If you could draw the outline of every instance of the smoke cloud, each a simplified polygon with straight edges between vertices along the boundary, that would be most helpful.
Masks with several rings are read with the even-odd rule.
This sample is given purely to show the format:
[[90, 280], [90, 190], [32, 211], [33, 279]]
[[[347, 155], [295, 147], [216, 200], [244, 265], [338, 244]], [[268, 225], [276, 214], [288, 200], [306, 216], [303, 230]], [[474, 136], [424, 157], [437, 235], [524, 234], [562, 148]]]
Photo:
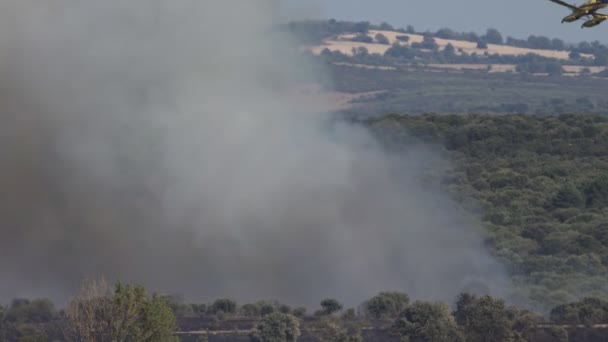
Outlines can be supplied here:
[[230, 296], [240, 301], [265, 298], [280, 299], [294, 304], [315, 305], [323, 297], [334, 297], [352, 306], [381, 290], [402, 290], [415, 297], [451, 300], [470, 280], [480, 279], [494, 292], [505, 290], [504, 272], [484, 249], [474, 223], [463, 221], [452, 202], [419, 181], [427, 169], [446, 165], [431, 148], [413, 147], [397, 157], [384, 152], [365, 130], [342, 123], [330, 123], [325, 114], [293, 99], [291, 88], [313, 71], [310, 62], [299, 56], [287, 37], [273, 30], [282, 2], [269, 0], [128, 0], [85, 1], [79, 0], [0, 0], [0, 275], [0, 298], [32, 295], [65, 298], [77, 288], [83, 277], [104, 274], [111, 278], [142, 283], [153, 290], [182, 294], [195, 301]]

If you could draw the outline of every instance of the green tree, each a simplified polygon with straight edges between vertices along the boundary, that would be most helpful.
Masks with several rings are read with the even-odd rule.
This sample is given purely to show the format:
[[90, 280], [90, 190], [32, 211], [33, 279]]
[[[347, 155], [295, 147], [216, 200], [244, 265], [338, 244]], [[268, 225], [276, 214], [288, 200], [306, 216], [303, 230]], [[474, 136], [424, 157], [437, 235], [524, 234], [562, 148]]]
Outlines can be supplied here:
[[485, 37], [485, 41], [492, 44], [503, 44], [503, 38], [499, 31], [493, 28], [491, 28], [487, 30]]
[[358, 34], [352, 38], [352, 41], [355, 42], [369, 43], [373, 43], [373, 38], [370, 36], [366, 34]]
[[0, 306], [0, 341], [4, 341], [6, 340], [5, 321], [5, 314], [6, 310], [1, 304]]
[[599, 52], [595, 54], [594, 65], [599, 66], [604, 66], [608, 65], [608, 53], [604, 52]]
[[352, 53], [355, 58], [364, 58], [368, 56], [369, 54], [369, 52], [367, 48], [363, 46], [359, 46], [361, 47], [353, 47], [352, 49]]
[[342, 315], [342, 319], [345, 320], [354, 320], [358, 317], [354, 308], [348, 308]]
[[437, 50], [438, 48], [438, 46], [433, 36], [429, 34], [425, 34], [423, 38], [423, 40], [421, 44], [421, 48], [426, 49], [433, 50]]
[[140, 285], [124, 285], [118, 282], [113, 290], [103, 281], [86, 281], [79, 295], [71, 300], [65, 311], [65, 318], [64, 337], [66, 341], [135, 341], [160, 342], [179, 341], [173, 334], [175, 327], [175, 317], [171, 308], [166, 300], [156, 294], [149, 297], [146, 290]]
[[374, 319], [395, 318], [406, 308], [409, 303], [409, 298], [406, 294], [398, 292], [381, 292], [364, 303], [364, 311], [367, 316]]
[[251, 336], [251, 340], [257, 342], [295, 342], [300, 335], [300, 322], [295, 316], [278, 312], [275, 312], [264, 317], [256, 327]]
[[212, 303], [208, 310], [210, 314], [217, 314], [221, 312], [227, 314], [232, 314], [236, 313], [237, 308], [237, 304], [234, 300], [228, 299], [219, 299]]
[[454, 342], [464, 341], [462, 333], [445, 303], [433, 303], [416, 301], [402, 312], [395, 322], [394, 328], [403, 341], [416, 341], [439, 342], [449, 341]]
[[552, 43], [551, 39], [547, 38], [548, 37], [531, 35], [528, 38], [528, 45], [530, 48], [539, 49], [551, 49], [552, 47]]
[[562, 74], [563, 70], [562, 65], [558, 62], [547, 62], [545, 65], [545, 72], [552, 76], [557, 76]]
[[58, 315], [53, 303], [48, 299], [15, 299], [7, 309], [0, 316], [0, 341], [6, 340], [11, 341], [45, 341], [59, 337], [56, 331], [58, 327], [56, 323]]
[[360, 329], [355, 323], [352, 327], [348, 327], [335, 317], [328, 316], [321, 319], [314, 323], [311, 330], [311, 334], [314, 338], [315, 341], [324, 342], [362, 342], [363, 340]]
[[569, 324], [573, 325], [582, 324], [588, 325], [601, 324], [605, 324], [608, 320], [608, 302], [595, 298], [585, 298], [578, 302], [559, 305], [552, 309], [550, 313], [550, 317], [551, 321], [557, 324]]
[[393, 26], [385, 22], [382, 22], [379, 27], [380, 30], [387, 31], [393, 31], [395, 30]]
[[589, 207], [596, 207], [596, 208], [608, 206], [608, 175], [601, 175], [594, 179], [585, 186], [583, 191], [584, 193], [586, 205]]
[[326, 315], [331, 315], [342, 310], [343, 306], [341, 303], [334, 299], [323, 299], [325, 300], [321, 301], [322, 313]]
[[[246, 315], [254, 315], [263, 317], [267, 315], [271, 314], [277, 311], [280, 311], [280, 304], [265, 300], [261, 300], [253, 304], [247, 304], [242, 307], [240, 311], [246, 311], [249, 313]], [[289, 313], [288, 311], [283, 313]]]
[[401, 45], [397, 43], [395, 43], [385, 52], [385, 56], [391, 56], [389, 57], [399, 58], [412, 59], [416, 57], [416, 52], [414, 49], [404, 45]]
[[561, 187], [553, 199], [552, 203], [554, 207], [558, 208], [562, 208], [581, 207], [584, 203], [584, 199], [582, 194], [578, 188], [571, 183], [567, 183]]
[[381, 33], [377, 33], [374, 38], [377, 43], [385, 45], [389, 45], [390, 43], [389, 39], [383, 34]]
[[191, 311], [196, 315], [200, 317], [206, 315], [207, 311], [207, 305], [205, 304], [191, 304]]
[[608, 302], [602, 300], [597, 298], [593, 298], [589, 297], [582, 300], [579, 305], [579, 314], [580, 322], [585, 325], [590, 326], [596, 324], [606, 324], [608, 321]]
[[451, 62], [455, 60], [456, 58], [456, 54], [454, 46], [450, 43], [448, 43], [445, 47], [443, 51], [443, 53], [446, 59], [446, 61]]
[[260, 309], [258, 305], [254, 304], [244, 304], [240, 309], [240, 313], [246, 317], [253, 318], [259, 317], [260, 315]]
[[577, 51], [571, 51], [569, 54], [569, 58], [572, 60], [577, 61], [581, 59], [581, 54]]
[[552, 40], [552, 48], [556, 50], [563, 50], [565, 49], [565, 45], [564, 41], [560, 39], [555, 38], [553, 39]]
[[363, 21], [365, 22], [359, 22], [354, 24], [353, 29], [356, 32], [363, 33], [367, 33], [369, 30], [371, 25], [369, 22]]
[[292, 312], [293, 315], [299, 318], [303, 318], [306, 314], [306, 308], [302, 307], [296, 307]]
[[[183, 317], [188, 316], [194, 313], [195, 306], [186, 304], [183, 297], [179, 295], [166, 295], [162, 297], [172, 309], [176, 317]], [[196, 309], [200, 309], [197, 306]]]
[[451, 29], [447, 28], [440, 28], [435, 34], [436, 37], [444, 39], [459, 39], [460, 37], [460, 35], [456, 32]]
[[15, 299], [5, 314], [5, 321], [11, 323], [41, 323], [48, 322], [56, 317], [57, 313], [53, 303], [48, 299], [36, 299], [32, 300], [24, 299]]
[[467, 342], [504, 341], [511, 341], [515, 336], [513, 331], [512, 322], [509, 317], [510, 316], [503, 300], [493, 298], [487, 295], [480, 297], [470, 294], [464, 293], [458, 296], [456, 304], [456, 309], [453, 314], [458, 325], [463, 329]]

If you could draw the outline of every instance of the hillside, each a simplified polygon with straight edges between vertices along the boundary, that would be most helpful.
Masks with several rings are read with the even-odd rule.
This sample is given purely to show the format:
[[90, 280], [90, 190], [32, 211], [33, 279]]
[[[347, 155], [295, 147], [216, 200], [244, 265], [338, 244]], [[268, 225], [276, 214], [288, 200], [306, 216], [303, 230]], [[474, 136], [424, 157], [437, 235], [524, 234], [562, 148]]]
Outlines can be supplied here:
[[[438, 64], [459, 65], [458, 69], [477, 69], [479, 64], [490, 65], [493, 72], [511, 72], [554, 73], [558, 71], [571, 76], [583, 74], [598, 74], [605, 70], [608, 63], [608, 48], [598, 42], [569, 44], [557, 39], [531, 35], [525, 40], [509, 37], [503, 38], [500, 32], [489, 28], [485, 35], [473, 33], [458, 33], [446, 28], [433, 32], [416, 32], [411, 26], [406, 29], [396, 29], [386, 23], [378, 26], [364, 22], [358, 23], [330, 21], [296, 22], [290, 24], [289, 29], [299, 37], [303, 48], [315, 55], [333, 55], [348, 58], [370, 55], [375, 57], [367, 60], [368, 64], [410, 64], [417, 61], [426, 64]], [[519, 66], [532, 63], [536, 64], [550, 62], [563, 68], [544, 70], [537, 65], [532, 68], [526, 67], [514, 68], [513, 65]]]
[[[368, 30], [368, 36], [375, 37], [380, 34], [387, 38], [388, 42], [380, 42], [376, 39], [370, 43], [352, 41], [358, 35], [355, 33], [342, 34], [324, 39], [320, 45], [307, 47], [315, 54], [319, 56], [324, 49], [328, 49], [333, 52], [338, 51], [349, 56], [353, 54], [353, 48], [364, 47], [371, 53], [385, 54], [388, 49], [394, 44], [411, 47], [415, 43], [423, 43], [424, 39], [424, 34], [416, 34], [382, 30]], [[529, 54], [537, 55], [543, 57], [564, 60], [570, 60], [569, 54], [573, 51], [569, 50], [537, 49], [525, 48], [502, 44], [487, 44], [487, 48], [479, 48], [477, 43], [468, 41], [451, 39], [445, 39], [434, 37], [439, 50], [443, 50], [450, 44], [456, 49], [455, 53], [459, 55], [464, 53], [482, 55], [488, 54], [492, 55], [496, 54], [500, 56], [523, 56]], [[586, 59], [592, 59], [595, 57], [591, 54], [581, 54], [581, 58]], [[405, 41], [397, 39], [397, 37], [407, 37]]]
[[396, 112], [414, 114], [433, 113], [542, 114], [585, 113], [608, 114], [608, 103], [604, 91], [608, 85], [608, 48], [598, 42], [569, 44], [557, 39], [531, 35], [528, 39], [505, 38], [498, 31], [490, 29], [483, 35], [472, 33], [458, 33], [448, 29], [441, 29], [436, 32], [416, 32], [414, 28], [396, 29], [387, 24], [375, 25], [364, 23], [329, 21], [292, 22], [287, 29], [298, 38], [300, 46], [322, 65], [317, 75], [330, 75], [308, 80], [307, 89], [316, 89], [312, 93], [326, 103], [331, 110], [358, 116], [372, 116]]
[[[608, 79], [585, 77], [538, 76], [526, 74], [488, 73], [484, 70], [462, 72], [439, 70], [434, 72], [418, 68], [401, 68], [394, 70], [384, 70], [364, 68], [345, 65], [325, 64], [334, 81], [325, 87], [346, 94], [362, 96], [350, 101], [348, 109], [343, 102], [341, 112], [356, 116], [372, 116], [399, 112], [412, 114], [435, 113], [476, 113], [499, 114], [518, 113], [547, 115], [569, 113], [589, 113], [608, 114], [608, 100], [605, 95], [605, 90], [608, 85]], [[375, 95], [364, 95], [375, 91]]]
[[419, 140], [441, 144], [452, 156], [453, 166], [435, 180], [471, 215], [482, 218], [487, 235], [487, 244], [508, 268], [514, 283], [526, 306], [532, 305], [545, 310], [560, 304], [590, 296], [608, 298], [608, 179], [605, 172], [608, 168], [608, 118], [594, 115], [531, 116], [446, 115], [400, 116], [394, 115], [368, 120], [367, 124], [388, 147], [398, 152]]

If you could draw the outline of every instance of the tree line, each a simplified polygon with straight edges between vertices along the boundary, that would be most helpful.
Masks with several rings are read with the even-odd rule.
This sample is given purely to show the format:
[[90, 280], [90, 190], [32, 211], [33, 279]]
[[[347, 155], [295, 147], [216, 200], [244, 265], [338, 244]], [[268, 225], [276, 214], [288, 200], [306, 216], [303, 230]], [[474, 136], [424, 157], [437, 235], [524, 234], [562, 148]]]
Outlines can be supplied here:
[[426, 35], [443, 39], [467, 41], [476, 43], [495, 44], [504, 44], [517, 47], [536, 49], [546, 49], [562, 51], [570, 50], [580, 53], [594, 54], [607, 52], [608, 47], [597, 40], [592, 42], [584, 41], [577, 43], [568, 43], [558, 38], [551, 38], [539, 35], [531, 35], [524, 39], [505, 36], [495, 28], [488, 28], [485, 33], [481, 34], [474, 32], [458, 32], [448, 28], [441, 28], [436, 31], [418, 31], [411, 24], [404, 28], [398, 28], [384, 22], [378, 25], [373, 24], [367, 21], [356, 22], [344, 21], [339, 21], [335, 19], [317, 20], [294, 21], [286, 24], [286, 29], [296, 37], [309, 43], [321, 43], [323, 39], [338, 35], [351, 33], [368, 34], [370, 30], [393, 31], [402, 33]]
[[[369, 30], [387, 30], [405, 33], [398, 39], [405, 43], [410, 37], [404, 34], [420, 34], [425, 37], [422, 43], [414, 42], [409, 47], [395, 42], [384, 55], [370, 55], [365, 47], [357, 50], [353, 57], [345, 55], [339, 52], [324, 51], [322, 55], [339, 60], [348, 60], [354, 58], [356, 62], [361, 62], [375, 64], [391, 64], [406, 60], [417, 60], [429, 63], [516, 64], [519, 72], [559, 74], [563, 73], [561, 65], [566, 63], [587, 66], [608, 66], [608, 47], [598, 41], [569, 44], [560, 39], [534, 35], [530, 35], [527, 39], [518, 39], [511, 37], [504, 38], [498, 30], [491, 28], [481, 35], [471, 32], [456, 32], [448, 28], [442, 28], [435, 32], [417, 32], [411, 25], [406, 29], [394, 27], [388, 24], [373, 25], [368, 22], [349, 22], [332, 20], [325, 21], [313, 21], [293, 22], [288, 25], [288, 31], [292, 33], [301, 44], [321, 44], [323, 39], [347, 33], [355, 33], [352, 41], [366, 43], [391, 44], [385, 35], [380, 33], [373, 36], [369, 34]], [[569, 60], [563, 60], [530, 54], [522, 56], [512, 56], [484, 53], [480, 54], [476, 53], [469, 54], [461, 50], [457, 50], [451, 45], [440, 51], [436, 43], [435, 38], [475, 42], [480, 50], [487, 49], [488, 44], [505, 44], [518, 47], [536, 49], [549, 49], [563, 51], [570, 51]], [[581, 58], [582, 54], [592, 54], [594, 58]]]
[[608, 302], [593, 298], [558, 306], [551, 311], [548, 320], [532, 312], [507, 305], [504, 300], [487, 295], [463, 293], [458, 296], [452, 306], [442, 302], [412, 301], [407, 294], [400, 292], [381, 292], [365, 301], [356, 308], [346, 308], [336, 299], [328, 298], [321, 301], [319, 309], [307, 315], [305, 308], [293, 308], [275, 301], [261, 301], [251, 304], [239, 305], [232, 299], [219, 299], [207, 304], [188, 304], [174, 296], [150, 295], [143, 286], [117, 283], [112, 287], [103, 281], [86, 281], [81, 292], [69, 301], [67, 306], [59, 311], [49, 299], [16, 299], [7, 307], [0, 307], [0, 341], [140, 341], [161, 342], [180, 341], [176, 334], [182, 319], [195, 318], [215, 320], [216, 324], [205, 329], [228, 330], [226, 322], [237, 319], [245, 320], [250, 342], [267, 342], [296, 341], [303, 333], [315, 341], [337, 341], [352, 342], [363, 341], [364, 327], [382, 329], [402, 341], [536, 341], [536, 328], [548, 323], [553, 324], [549, 331], [556, 341], [567, 341], [567, 332], [563, 324], [582, 324], [589, 325], [608, 323]]

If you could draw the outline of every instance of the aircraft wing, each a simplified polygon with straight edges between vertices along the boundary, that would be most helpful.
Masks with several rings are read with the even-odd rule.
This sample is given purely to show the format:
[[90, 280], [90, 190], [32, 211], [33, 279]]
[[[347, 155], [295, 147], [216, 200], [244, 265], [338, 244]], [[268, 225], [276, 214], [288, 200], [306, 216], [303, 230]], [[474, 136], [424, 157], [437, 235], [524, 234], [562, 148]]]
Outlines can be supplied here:
[[553, 2], [569, 8], [574, 11], [579, 11], [580, 9], [578, 7], [560, 0], [548, 0]]

